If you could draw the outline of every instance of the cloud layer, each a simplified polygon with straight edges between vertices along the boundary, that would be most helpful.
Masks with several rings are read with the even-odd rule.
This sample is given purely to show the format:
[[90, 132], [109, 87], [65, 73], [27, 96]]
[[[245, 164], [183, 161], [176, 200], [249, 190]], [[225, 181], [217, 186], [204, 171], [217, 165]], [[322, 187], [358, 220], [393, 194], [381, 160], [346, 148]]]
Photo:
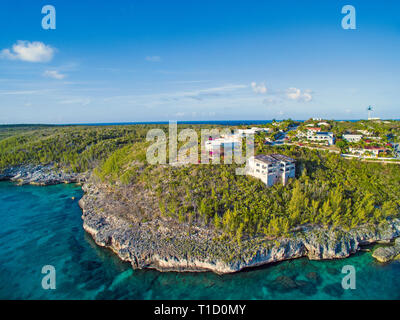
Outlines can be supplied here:
[[41, 42], [32, 42], [19, 40], [13, 45], [11, 49], [3, 49], [0, 53], [0, 57], [11, 60], [17, 60], [29, 62], [46, 62], [51, 61], [55, 53], [55, 49], [50, 46], [45, 44]]
[[287, 89], [286, 94], [287, 98], [289, 98], [289, 99], [301, 102], [308, 102], [312, 100], [311, 90], [305, 90], [303, 93], [300, 89], [293, 87]]
[[60, 80], [64, 79], [65, 77], [65, 75], [60, 73], [56, 70], [47, 70], [42, 74], [46, 77], [55, 79]]
[[252, 82], [251, 85], [252, 88], [255, 93], [259, 93], [263, 94], [267, 93], [267, 89], [264, 83], [258, 84], [256, 82]]

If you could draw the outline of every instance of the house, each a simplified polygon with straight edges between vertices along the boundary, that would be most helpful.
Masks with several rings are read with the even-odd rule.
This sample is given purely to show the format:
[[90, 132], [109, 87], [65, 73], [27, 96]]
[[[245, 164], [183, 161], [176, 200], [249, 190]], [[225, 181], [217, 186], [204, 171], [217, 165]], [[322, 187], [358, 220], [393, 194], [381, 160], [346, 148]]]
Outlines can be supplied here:
[[318, 127], [309, 127], [311, 128], [307, 128], [307, 132], [310, 133], [314, 133], [323, 131], [322, 130], [322, 129]]
[[309, 132], [307, 135], [307, 140], [311, 141], [320, 142], [327, 142], [329, 146], [330, 145], [334, 145], [335, 143], [335, 138], [333, 133], [331, 132], [318, 132], [318, 131], [314, 133], [313, 132]]
[[367, 130], [358, 130], [356, 131], [364, 135], [369, 136], [373, 134]]
[[282, 182], [285, 186], [289, 178], [295, 178], [295, 160], [287, 156], [279, 154], [271, 154], [267, 155], [261, 154], [259, 155], [253, 156], [248, 159], [246, 167], [247, 169], [247, 174], [252, 176], [258, 178], [268, 186], [271, 186], [278, 182]]
[[330, 124], [326, 122], [320, 122], [316, 125], [321, 126], [330, 126]]
[[344, 134], [343, 133], [342, 138], [345, 140], [349, 142], [356, 143], [354, 142], [358, 142], [362, 139], [363, 135], [361, 134]]
[[380, 141], [382, 138], [378, 136], [372, 136], [370, 137], [369, 138], [369, 139], [377, 141]]
[[225, 153], [229, 153], [234, 151], [236, 147], [237, 148], [241, 146], [241, 139], [238, 137], [234, 136], [230, 136], [230, 137], [211, 139], [205, 142], [205, 149], [207, 153], [208, 153], [210, 158], [215, 158], [225, 154]]
[[256, 134], [260, 132], [265, 132], [267, 133], [273, 130], [268, 128], [263, 128], [253, 127], [249, 129], [239, 129], [235, 131], [235, 135], [238, 135], [243, 137], [247, 135]]
[[379, 153], [387, 151], [386, 150], [386, 148], [373, 146], [367, 146], [363, 148], [356, 148], [350, 147], [349, 150], [350, 153], [358, 155], [370, 155], [368, 154], [378, 157], [379, 155]]

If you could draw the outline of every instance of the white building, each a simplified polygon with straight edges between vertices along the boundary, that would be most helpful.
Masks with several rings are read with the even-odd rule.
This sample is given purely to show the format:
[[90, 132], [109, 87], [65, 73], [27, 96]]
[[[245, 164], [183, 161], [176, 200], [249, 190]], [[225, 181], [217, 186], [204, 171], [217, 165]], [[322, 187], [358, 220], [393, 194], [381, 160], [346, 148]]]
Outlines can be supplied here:
[[348, 141], [349, 142], [358, 142], [362, 139], [363, 135], [361, 134], [343, 134], [342, 136], [344, 140]]
[[364, 135], [368, 136], [372, 135], [372, 132], [370, 132], [367, 130], [358, 130], [356, 131]]
[[320, 142], [327, 142], [329, 146], [330, 145], [334, 145], [335, 143], [335, 138], [333, 133], [331, 132], [308, 132], [307, 136], [307, 140], [311, 141]]
[[218, 138], [211, 140], [206, 141], [205, 144], [205, 149], [211, 159], [212, 158], [219, 157], [220, 155], [224, 155], [225, 153], [234, 152], [235, 148], [237, 148], [241, 146], [241, 138], [236, 136], [230, 136], [228, 137], [222, 138]]
[[243, 137], [247, 134], [256, 134], [260, 132], [268, 132], [272, 131], [272, 130], [268, 128], [263, 128], [253, 127], [249, 129], [240, 129], [236, 130], [234, 134], [236, 135], [243, 136]]
[[285, 186], [289, 178], [295, 178], [295, 160], [287, 156], [279, 154], [275, 154], [265, 155], [262, 154], [251, 157], [247, 160], [247, 174], [258, 178], [268, 186], [271, 186], [278, 182], [282, 182]]
[[350, 147], [348, 151], [352, 154], [359, 155], [372, 155], [378, 157], [381, 152], [385, 152], [386, 150], [387, 149], [382, 147], [366, 146], [368, 147], [360, 148], [354, 148]]

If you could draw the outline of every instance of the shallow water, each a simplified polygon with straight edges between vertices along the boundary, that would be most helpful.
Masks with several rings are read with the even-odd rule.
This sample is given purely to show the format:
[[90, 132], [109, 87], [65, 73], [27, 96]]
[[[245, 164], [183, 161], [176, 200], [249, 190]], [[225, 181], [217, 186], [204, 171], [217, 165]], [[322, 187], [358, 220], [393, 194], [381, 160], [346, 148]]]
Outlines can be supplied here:
[[[98, 247], [82, 228], [81, 211], [77, 203], [82, 194], [80, 187], [73, 185], [61, 185], [44, 187], [28, 186], [17, 186], [8, 182], [0, 182], [0, 299], [400, 299], [400, 262], [395, 262], [383, 265], [375, 262], [369, 252], [359, 253], [347, 259], [328, 261], [312, 261], [301, 259], [283, 262], [235, 274], [220, 276], [210, 273], [162, 273], [150, 270], [132, 270], [129, 264], [121, 262], [109, 250]], [[343, 290], [341, 286], [342, 277], [341, 270], [344, 265], [353, 265], [357, 273], [355, 290]], [[41, 285], [43, 275], [41, 271], [44, 265], [53, 265], [56, 270], [56, 290], [44, 290]]]

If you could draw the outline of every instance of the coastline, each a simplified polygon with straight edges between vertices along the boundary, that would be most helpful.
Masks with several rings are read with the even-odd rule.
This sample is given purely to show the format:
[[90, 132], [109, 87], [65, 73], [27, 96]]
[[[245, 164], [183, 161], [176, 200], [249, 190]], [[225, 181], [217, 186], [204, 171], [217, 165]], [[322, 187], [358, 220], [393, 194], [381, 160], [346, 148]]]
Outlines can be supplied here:
[[[159, 219], [144, 222], [137, 219], [132, 214], [129, 218], [114, 213], [119, 212], [118, 201], [110, 200], [110, 193], [106, 186], [89, 181], [89, 173], [81, 174], [67, 173], [51, 165], [45, 166], [20, 166], [6, 170], [0, 176], [0, 180], [9, 180], [22, 184], [47, 185], [63, 183], [81, 183], [85, 195], [78, 201], [82, 211], [83, 229], [91, 235], [97, 245], [111, 249], [121, 260], [129, 262], [134, 269], [155, 269], [162, 272], [172, 271], [181, 272], [196, 272], [211, 271], [218, 274], [234, 273], [245, 269], [282, 261], [306, 257], [312, 260], [338, 259], [345, 258], [361, 250], [363, 246], [375, 243], [389, 243], [400, 236], [400, 219], [389, 220], [379, 226], [371, 225], [363, 225], [349, 231], [327, 229], [320, 226], [303, 226], [288, 237], [270, 240], [260, 237], [244, 240], [240, 247], [237, 242], [216, 239], [217, 235], [213, 231], [203, 227], [195, 226], [188, 232], [187, 225], [177, 225], [174, 221], [167, 219]], [[396, 257], [400, 248], [394, 246], [389, 249], [380, 249], [374, 256], [378, 261], [386, 262]], [[390, 259], [380, 256], [390, 254]]]
[[98, 245], [109, 248], [124, 261], [130, 262], [134, 269], [143, 269], [148, 268], [163, 271], [191, 272], [210, 271], [219, 274], [233, 273], [249, 268], [292, 259], [307, 257], [311, 260], [339, 259], [348, 257], [361, 250], [363, 246], [378, 243], [384, 243], [388, 244], [394, 239], [400, 236], [400, 219], [389, 220], [377, 226], [373, 225], [362, 225], [349, 231], [338, 229], [327, 229], [320, 226], [304, 226], [288, 237], [284, 237], [273, 240], [266, 240], [264, 236], [245, 240], [239, 245], [234, 241], [216, 239], [217, 235], [212, 231], [206, 228], [197, 226], [189, 234], [187, 225], [178, 225], [171, 220], [160, 218], [154, 221], [148, 221], [144, 223], [131, 217], [123, 216], [118, 205], [112, 198], [106, 186], [88, 183], [83, 186], [85, 194], [79, 203], [83, 212], [82, 216], [84, 229], [90, 234]]

